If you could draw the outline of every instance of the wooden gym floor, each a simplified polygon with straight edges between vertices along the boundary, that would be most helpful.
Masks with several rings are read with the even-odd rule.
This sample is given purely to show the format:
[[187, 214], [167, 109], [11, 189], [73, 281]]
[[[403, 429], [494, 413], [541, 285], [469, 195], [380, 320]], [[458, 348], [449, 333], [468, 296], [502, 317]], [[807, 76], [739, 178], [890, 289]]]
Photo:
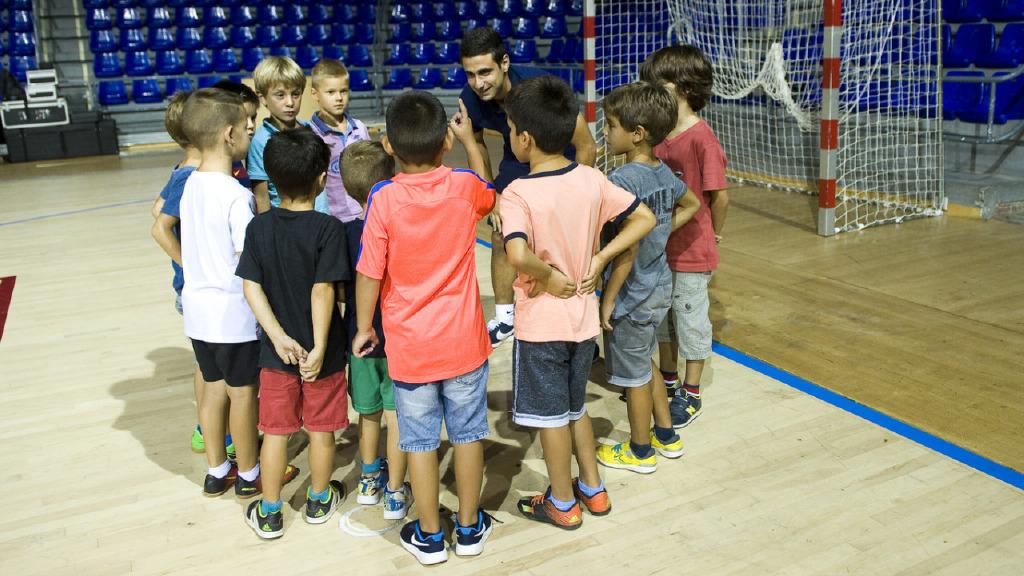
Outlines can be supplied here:
[[[168, 262], [150, 238], [148, 208], [178, 156], [170, 152], [89, 160], [0, 167], [0, 276], [18, 277], [0, 348], [0, 440], [4, 456], [5, 520], [0, 528], [0, 572], [7, 574], [210, 574], [241, 570], [248, 574], [381, 573], [424, 571], [398, 546], [396, 530], [368, 537], [353, 534], [386, 529], [378, 510], [345, 502], [336, 522], [314, 527], [302, 523], [299, 510], [308, 480], [302, 435], [294, 437], [295, 463], [305, 471], [286, 491], [286, 535], [280, 542], [262, 542], [242, 523], [243, 504], [227, 496], [210, 500], [199, 495], [206, 460], [186, 447], [195, 416], [191, 400], [192, 357], [173, 306]], [[508, 424], [510, 345], [494, 352], [489, 392], [493, 435], [488, 439], [484, 504], [501, 521], [482, 558], [453, 558], [436, 572], [646, 574], [1024, 574], [1024, 492], [724, 357], [715, 354], [705, 375], [706, 413], [682, 433], [688, 452], [680, 461], [662, 460], [651, 477], [603, 469], [615, 509], [608, 518], [587, 517], [580, 531], [566, 532], [522, 520], [514, 511], [515, 499], [545, 486], [540, 450], [531, 433]], [[1016, 470], [1024, 470], [1024, 384], [1019, 357], [1024, 347], [1024, 227], [946, 217], [881, 227], [825, 239], [814, 236], [811, 200], [803, 196], [744, 188], [733, 190], [721, 267], [712, 289], [716, 338], [724, 344]], [[627, 436], [625, 409], [596, 366], [589, 405], [599, 437], [620, 440]], [[339, 434], [337, 478], [354, 487], [355, 430]], [[492, 312], [486, 249], [477, 247], [478, 265], [486, 312]], [[450, 474], [442, 478], [444, 505], [455, 505]]]

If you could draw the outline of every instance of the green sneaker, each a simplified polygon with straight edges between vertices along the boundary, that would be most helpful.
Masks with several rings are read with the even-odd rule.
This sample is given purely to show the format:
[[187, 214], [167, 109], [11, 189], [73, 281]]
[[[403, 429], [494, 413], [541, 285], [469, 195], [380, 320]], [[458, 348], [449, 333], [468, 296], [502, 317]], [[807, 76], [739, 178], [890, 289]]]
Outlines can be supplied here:
[[226, 454], [229, 459], [234, 460], [236, 459], [236, 451], [230, 434], [226, 435], [225, 446]]
[[205, 453], [205, 446], [203, 436], [198, 425], [194, 428], [191, 440], [191, 450], [195, 453]]

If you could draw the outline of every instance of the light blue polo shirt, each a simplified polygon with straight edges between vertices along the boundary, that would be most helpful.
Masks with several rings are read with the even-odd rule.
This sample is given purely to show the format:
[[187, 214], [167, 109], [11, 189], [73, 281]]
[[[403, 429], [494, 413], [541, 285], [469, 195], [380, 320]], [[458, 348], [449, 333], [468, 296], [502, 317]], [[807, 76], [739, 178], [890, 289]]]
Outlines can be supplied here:
[[[267, 117], [255, 132], [252, 138], [248, 154], [246, 166], [249, 178], [254, 184], [259, 181], [267, 181], [270, 201], [271, 205], [277, 208], [280, 204], [280, 199], [275, 186], [270, 180], [265, 170], [263, 156], [265, 147], [271, 136], [280, 131]], [[315, 199], [315, 210], [327, 214], [331, 213], [329, 207], [326, 191], [322, 191]], [[298, 124], [302, 126], [308, 126], [308, 123], [302, 120], [298, 120]]]

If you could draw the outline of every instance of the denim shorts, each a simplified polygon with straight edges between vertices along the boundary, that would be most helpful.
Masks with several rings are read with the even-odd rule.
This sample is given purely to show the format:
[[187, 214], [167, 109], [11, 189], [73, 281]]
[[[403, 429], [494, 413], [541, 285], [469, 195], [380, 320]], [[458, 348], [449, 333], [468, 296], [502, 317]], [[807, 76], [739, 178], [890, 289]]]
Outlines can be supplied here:
[[513, 351], [513, 422], [518, 425], [536, 428], [555, 428], [568, 425], [572, 421], [579, 420], [585, 413], [585, 404], [586, 389], [597, 343], [595, 338], [581, 342], [554, 341], [544, 342], [529, 342], [515, 339]]
[[658, 328], [658, 342], [666, 343], [675, 341], [678, 345], [679, 355], [686, 360], [705, 360], [711, 355], [712, 325], [709, 315], [709, 304], [708, 287], [712, 277], [712, 272], [674, 272], [671, 311]]
[[481, 366], [470, 372], [453, 378], [427, 383], [416, 383], [394, 382], [394, 398], [399, 428], [399, 449], [405, 452], [423, 452], [435, 450], [440, 446], [441, 423], [443, 418], [449, 441], [453, 444], [465, 444], [480, 440], [488, 436], [486, 387], [489, 373], [489, 362], [485, 361]]
[[175, 308], [179, 315], [183, 315], [182, 297], [181, 294], [177, 294], [176, 297], [175, 304]]
[[649, 383], [652, 377], [652, 359], [658, 344], [657, 329], [668, 313], [670, 305], [672, 288], [670, 284], [656, 287], [650, 296], [633, 310], [619, 318], [611, 318], [613, 330], [604, 332], [605, 365], [609, 383], [617, 386], [628, 387], [637, 387]]

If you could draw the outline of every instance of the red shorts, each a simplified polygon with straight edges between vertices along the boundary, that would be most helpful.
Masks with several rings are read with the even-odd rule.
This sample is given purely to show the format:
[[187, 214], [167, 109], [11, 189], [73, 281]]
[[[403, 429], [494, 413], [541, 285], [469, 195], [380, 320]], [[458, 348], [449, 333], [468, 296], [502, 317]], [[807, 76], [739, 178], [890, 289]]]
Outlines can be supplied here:
[[348, 424], [347, 382], [344, 369], [310, 383], [302, 381], [299, 375], [272, 369], [262, 369], [260, 373], [259, 406], [259, 429], [267, 434], [286, 435], [299, 431], [302, 427], [311, 432], [331, 432], [346, 428]]

